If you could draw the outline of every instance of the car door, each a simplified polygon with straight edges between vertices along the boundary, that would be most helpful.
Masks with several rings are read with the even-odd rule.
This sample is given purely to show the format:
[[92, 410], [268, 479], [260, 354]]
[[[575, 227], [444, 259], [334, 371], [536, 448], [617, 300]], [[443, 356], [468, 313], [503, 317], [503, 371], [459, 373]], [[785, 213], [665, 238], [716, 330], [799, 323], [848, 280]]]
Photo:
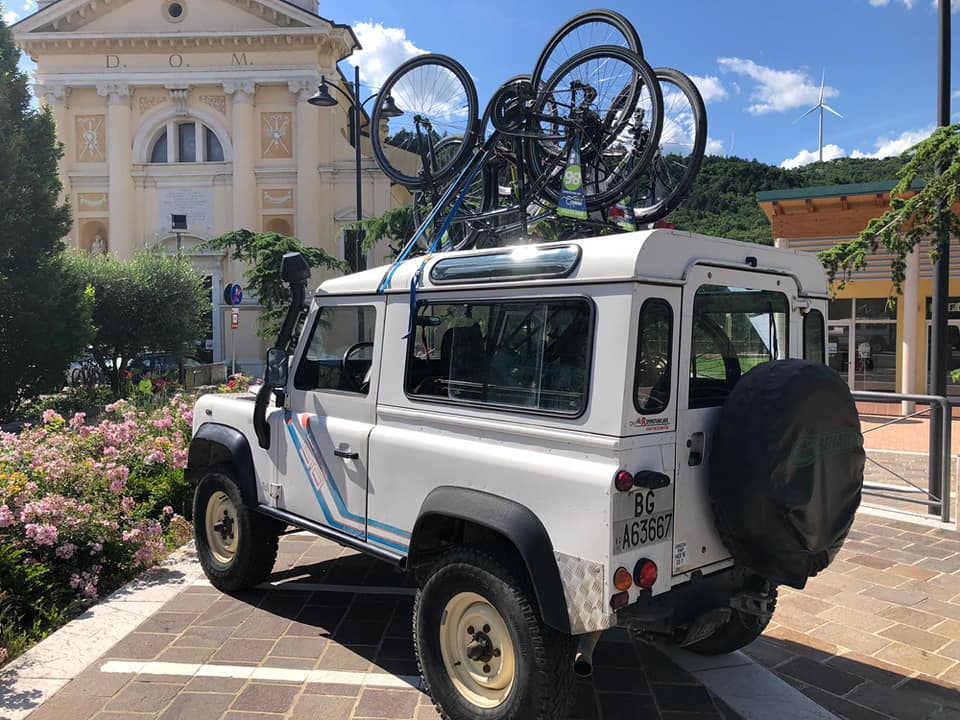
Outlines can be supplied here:
[[696, 266], [689, 272], [683, 293], [678, 388], [677, 473], [676, 477], [673, 573], [678, 575], [727, 560], [729, 555], [715, 528], [709, 497], [709, 457], [713, 432], [724, 401], [741, 376], [760, 363], [789, 357], [791, 332], [800, 328], [791, 328], [791, 298], [797, 295], [796, 284], [791, 278], [760, 273]]
[[367, 540], [367, 504], [369, 437], [374, 425], [384, 306], [382, 299], [323, 298], [310, 316], [292, 365], [287, 401], [283, 412], [273, 416], [277, 474], [272, 500], [279, 508], [355, 539]]

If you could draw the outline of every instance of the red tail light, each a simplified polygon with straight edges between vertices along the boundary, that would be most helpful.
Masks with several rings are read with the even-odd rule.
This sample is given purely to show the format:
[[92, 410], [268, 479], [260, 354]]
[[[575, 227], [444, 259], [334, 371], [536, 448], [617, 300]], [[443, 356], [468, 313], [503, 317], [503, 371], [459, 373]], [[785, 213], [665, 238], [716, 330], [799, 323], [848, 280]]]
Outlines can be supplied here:
[[651, 589], [656, 582], [658, 577], [658, 569], [656, 564], [652, 561], [648, 559], [641, 559], [635, 567], [633, 579], [637, 586], [643, 589]]
[[614, 482], [616, 489], [621, 492], [627, 492], [634, 488], [634, 479], [631, 473], [624, 470], [620, 470], [615, 474]]
[[633, 579], [629, 571], [623, 567], [619, 567], [614, 574], [614, 586], [619, 591], [627, 591], [633, 586]]
[[629, 592], [620, 592], [612, 596], [610, 603], [612, 609], [617, 610], [627, 605], [629, 601]]

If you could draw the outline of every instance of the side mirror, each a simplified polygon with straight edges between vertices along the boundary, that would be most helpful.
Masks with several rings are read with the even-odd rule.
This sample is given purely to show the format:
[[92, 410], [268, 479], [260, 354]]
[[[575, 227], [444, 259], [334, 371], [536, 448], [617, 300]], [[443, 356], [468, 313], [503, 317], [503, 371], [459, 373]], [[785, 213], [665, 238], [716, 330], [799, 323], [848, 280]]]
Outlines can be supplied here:
[[285, 388], [288, 380], [288, 369], [289, 365], [287, 353], [281, 348], [275, 347], [268, 350], [267, 354], [266, 369], [266, 384], [273, 389], [281, 389]]

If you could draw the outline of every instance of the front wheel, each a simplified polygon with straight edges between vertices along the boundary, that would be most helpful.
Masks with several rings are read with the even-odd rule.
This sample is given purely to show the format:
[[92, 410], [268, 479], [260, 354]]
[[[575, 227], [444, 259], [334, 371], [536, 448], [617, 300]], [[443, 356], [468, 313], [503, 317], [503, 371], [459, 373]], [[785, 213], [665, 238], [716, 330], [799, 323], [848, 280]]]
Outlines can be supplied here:
[[271, 519], [256, 513], [244, 503], [240, 489], [228, 468], [211, 468], [204, 473], [195, 491], [193, 517], [196, 545], [201, 565], [212, 585], [223, 592], [232, 592], [252, 587], [265, 580], [272, 570], [277, 554], [279, 538], [278, 524]]
[[572, 699], [574, 639], [547, 626], [540, 619], [531, 591], [510, 571], [487, 553], [457, 548], [445, 554], [431, 572], [416, 597], [414, 612], [414, 641], [425, 686], [444, 720], [558, 720], [564, 717]]

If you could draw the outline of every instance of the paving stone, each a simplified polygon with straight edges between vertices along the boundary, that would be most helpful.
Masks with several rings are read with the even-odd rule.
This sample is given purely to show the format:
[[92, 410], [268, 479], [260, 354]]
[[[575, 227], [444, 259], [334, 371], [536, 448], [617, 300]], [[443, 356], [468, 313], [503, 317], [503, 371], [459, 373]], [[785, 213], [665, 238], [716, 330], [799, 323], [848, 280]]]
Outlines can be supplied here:
[[768, 639], [763, 638], [759, 638], [743, 649], [745, 653], [767, 668], [772, 668], [797, 656], [781, 645]]
[[258, 610], [246, 618], [233, 632], [231, 637], [253, 639], [270, 639], [274, 640], [282, 636], [291, 624], [290, 619], [263, 611]]
[[638, 718], [655, 717], [657, 712], [657, 708], [651, 695], [642, 695], [622, 693], [599, 693], [599, 701], [602, 716], [604, 720], [634, 720]]
[[884, 617], [843, 607], [837, 606], [822, 613], [820, 617], [834, 622], [871, 633], [877, 632], [894, 624], [894, 621]]
[[898, 642], [894, 642], [882, 650], [876, 653], [876, 657], [904, 667], [919, 671], [925, 674], [936, 676], [948, 669], [954, 664], [953, 660], [941, 657], [927, 651]]
[[845, 720], [889, 720], [889, 716], [844, 699], [838, 697], [814, 687], [807, 687], [800, 690], [816, 703], [830, 711], [835, 713]]
[[794, 607], [788, 605], [783, 607], [778, 606], [775, 613], [778, 623], [794, 630], [805, 633], [824, 624], [828, 620], [823, 617], [819, 617]]
[[198, 693], [184, 692], [177, 696], [169, 706], [160, 716], [158, 720], [198, 720], [202, 718], [216, 718], [226, 710], [234, 698], [234, 694], [212, 693]]
[[247, 681], [245, 679], [233, 678], [226, 678], [195, 676], [189, 680], [184, 689], [189, 692], [212, 692], [237, 693]]
[[420, 671], [417, 662], [413, 660], [409, 660], [390, 658], [377, 659], [374, 665], [374, 671], [382, 671], [386, 673], [399, 676], [416, 677], [420, 677]]
[[153, 634], [133, 632], [114, 645], [105, 655], [110, 658], [136, 660], [153, 660], [178, 636], [170, 634]]
[[269, 656], [259, 665], [262, 667], [268, 667], [301, 670], [313, 670], [316, 665], [316, 659], [312, 658], [304, 658], [273, 656]]
[[322, 695], [352, 697], [359, 696], [360, 686], [354, 685], [323, 683], [307, 683], [304, 687], [304, 693]]
[[318, 668], [323, 669], [362, 672], [368, 671], [372, 663], [372, 658], [376, 652], [376, 646], [365, 647], [359, 646], [352, 648], [330, 643], [322, 655], [318, 664]]
[[133, 679], [133, 674], [105, 673], [99, 671], [99, 663], [95, 663], [92, 667], [84, 671], [68, 683], [59, 691], [59, 695], [72, 696], [94, 696], [108, 698], [113, 696], [125, 685]]
[[334, 635], [334, 639], [343, 644], [374, 645], [378, 644], [383, 636], [387, 623], [379, 621], [352, 622], [346, 618]]
[[412, 638], [387, 638], [381, 643], [377, 657], [407, 660], [415, 660], [415, 651]]
[[812, 631], [811, 635], [831, 643], [835, 643], [850, 650], [861, 652], [868, 655], [873, 655], [892, 642], [887, 639], [836, 623], [830, 623]]
[[600, 672], [595, 673], [593, 677], [593, 684], [599, 692], [626, 692], [638, 694], [649, 694], [651, 690], [643, 672], [636, 669], [622, 668], [605, 668]]
[[715, 713], [715, 708], [707, 690], [700, 686], [693, 686], [654, 684], [652, 690], [657, 706], [662, 710], [705, 713], [703, 712]]
[[413, 717], [419, 698], [419, 693], [413, 690], [407, 691], [382, 690], [366, 688], [362, 691], [353, 716], [359, 718], [378, 718], [401, 719], [406, 720]]
[[881, 631], [880, 635], [929, 651], [935, 651], [945, 645], [949, 642], [949, 638], [938, 635], [905, 625], [898, 624]]
[[304, 695], [297, 700], [292, 713], [288, 716], [290, 720], [342, 720], [351, 716], [351, 713], [356, 702], [354, 698], [317, 695]]
[[158, 662], [202, 664], [208, 661], [214, 652], [213, 648], [171, 647], [169, 647], [156, 658]]
[[954, 710], [960, 710], [960, 691], [956, 686], [928, 676], [920, 676], [909, 680], [898, 688], [899, 691], [918, 695], [926, 702], [938, 703]]
[[920, 580], [928, 580], [936, 577], [941, 574], [935, 571], [908, 564], [898, 564], [892, 566], [889, 571], [895, 574], [908, 578]]
[[857, 564], [876, 569], [885, 570], [892, 567], [897, 563], [874, 555], [862, 554], [857, 554], [847, 558], [848, 562]]
[[837, 594], [826, 601], [831, 604], [846, 607], [859, 612], [863, 612], [882, 616], [884, 612], [892, 607], [903, 607], [898, 605], [894, 605], [888, 602], [859, 593], [844, 591]]
[[960, 664], [956, 664], [952, 668], [941, 674], [939, 679], [956, 687], [960, 690]]
[[778, 601], [777, 610], [781, 610], [785, 607], [792, 607], [812, 615], [817, 615], [832, 608], [834, 604], [829, 602], [797, 593], [789, 595], [789, 598], [782, 598]]
[[909, 608], [902, 606], [893, 606], [881, 613], [882, 616], [903, 624], [922, 629], [929, 629], [941, 622], [942, 618], [913, 608]]
[[[416, 709], [414, 717], [415, 720], [442, 720], [441, 716], [437, 710], [432, 706], [421, 706]], [[593, 715], [586, 716], [582, 715], [576, 716], [571, 713], [570, 720], [592, 720], [597, 716]]]
[[855, 652], [851, 652], [840, 656], [836, 656], [827, 660], [826, 665], [858, 676], [872, 682], [890, 687], [902, 682], [905, 678], [905, 669], [878, 659]]
[[240, 712], [231, 710], [222, 716], [221, 720], [279, 720], [285, 717], [283, 714], [271, 714], [248, 712]]
[[816, 662], [804, 657], [799, 657], [782, 665], [777, 668], [778, 673], [785, 674], [797, 679], [809, 685], [813, 685], [836, 695], [844, 695], [865, 681], [861, 676], [845, 672], [835, 666], [830, 666]]
[[865, 683], [845, 697], [852, 701], [878, 711], [895, 717], [918, 718], [924, 718], [931, 714], [936, 708], [935, 704], [923, 701], [914, 695], [905, 694], [893, 689], [871, 683]]
[[210, 608], [217, 599], [217, 595], [213, 593], [204, 593], [202, 594], [192, 593], [188, 590], [178, 595], [170, 600], [162, 606], [161, 611], [170, 612], [179, 612], [192, 613], [196, 615], [201, 614]]
[[173, 643], [173, 647], [190, 647], [219, 648], [223, 643], [232, 633], [233, 629], [229, 627], [213, 627], [191, 626], [184, 631]]
[[960, 620], [954, 620], [948, 619], [942, 621], [931, 629], [932, 632], [952, 638], [960, 640]]
[[323, 638], [297, 637], [282, 637], [276, 643], [271, 651], [271, 655], [277, 656], [307, 658], [317, 659], [321, 656], [326, 647], [328, 641]]
[[236, 629], [253, 611], [253, 606], [231, 598], [222, 598], [215, 601], [203, 614], [199, 616], [194, 624], [201, 626], [228, 627]]
[[106, 703], [104, 710], [149, 713], [157, 713], [164, 709], [183, 687], [179, 685], [170, 685], [155, 683], [133, 682], [126, 686]]
[[823, 661], [839, 652], [837, 645], [812, 635], [805, 635], [784, 627], [768, 627], [764, 632], [764, 636], [792, 653], [809, 657], [819, 661]]
[[258, 712], [286, 713], [292, 705], [295, 698], [300, 693], [300, 688], [294, 685], [284, 684], [250, 683], [243, 690], [233, 703], [231, 709]]
[[948, 619], [960, 621], [960, 605], [955, 604], [934, 599], [928, 599], [918, 606], [916, 609], [938, 615]]
[[876, 587], [871, 587], [864, 590], [864, 594], [877, 599], [896, 604], [907, 606], [915, 606], [923, 602], [928, 600], [928, 594], [918, 590], [905, 590], [898, 588]]
[[960, 660], [960, 641], [953, 641], [946, 646], [938, 650], [938, 654], [942, 655], [951, 659]]
[[224, 642], [212, 657], [210, 662], [221, 664], [227, 664], [240, 661], [257, 663], [261, 661], [269, 654], [273, 647], [275, 641], [269, 640], [237, 639], [231, 638]]
[[106, 698], [94, 695], [67, 695], [57, 694], [47, 700], [28, 716], [33, 720], [63, 720], [67, 717], [71, 720], [87, 720], [95, 715], [104, 708]]

